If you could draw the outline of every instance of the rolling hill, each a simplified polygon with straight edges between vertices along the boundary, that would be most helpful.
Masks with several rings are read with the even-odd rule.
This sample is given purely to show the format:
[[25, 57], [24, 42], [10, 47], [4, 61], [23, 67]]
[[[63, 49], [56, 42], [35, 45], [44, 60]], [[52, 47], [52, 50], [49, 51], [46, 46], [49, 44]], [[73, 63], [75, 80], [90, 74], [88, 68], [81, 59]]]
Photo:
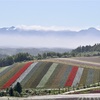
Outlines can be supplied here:
[[23, 88], [55, 88], [72, 87], [76, 87], [88, 85], [93, 84], [100, 82], [100, 63], [92, 62], [81, 61], [73, 59], [71, 59], [67, 58], [67, 59], [60, 58], [58, 59], [51, 59], [36, 61], [28, 62], [16, 63], [10, 66], [5, 67], [1, 68], [0, 69], [0, 88], [2, 89], [9, 88], [10, 86], [14, 87], [18, 81], [19, 82], [20, 82]]

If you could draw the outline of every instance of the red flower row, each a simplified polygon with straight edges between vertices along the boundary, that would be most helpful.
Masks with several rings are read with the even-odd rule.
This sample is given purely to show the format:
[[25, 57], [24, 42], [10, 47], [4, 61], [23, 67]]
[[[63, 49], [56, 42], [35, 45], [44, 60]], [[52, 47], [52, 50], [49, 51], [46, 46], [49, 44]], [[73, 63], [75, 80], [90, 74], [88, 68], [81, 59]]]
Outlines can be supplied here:
[[71, 86], [73, 82], [77, 72], [78, 68], [79, 67], [74, 66], [76, 67], [73, 67], [71, 71], [65, 84], [65, 86]]
[[15, 75], [10, 78], [3, 86], [2, 89], [4, 89], [10, 87], [20, 76], [22, 73], [34, 62], [29, 62], [23, 66], [16, 74], [15, 72]]

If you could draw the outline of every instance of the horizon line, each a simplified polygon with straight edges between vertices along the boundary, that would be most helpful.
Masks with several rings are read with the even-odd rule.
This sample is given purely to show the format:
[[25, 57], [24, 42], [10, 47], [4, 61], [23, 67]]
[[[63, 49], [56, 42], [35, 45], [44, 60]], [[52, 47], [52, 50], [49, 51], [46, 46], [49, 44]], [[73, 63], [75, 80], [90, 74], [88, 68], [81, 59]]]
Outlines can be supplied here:
[[7, 29], [12, 28], [13, 30], [18, 29], [26, 31], [30, 31], [34, 30], [39, 31], [78, 31], [76, 32], [83, 30], [87, 30], [91, 28], [96, 28], [94, 29], [100, 30], [100, 26], [95, 26], [97, 27], [91, 26], [81, 28], [83, 27], [76, 27], [78, 26], [74, 27], [60, 26], [53, 25], [51, 26], [35, 25], [16, 25], [14, 26], [13, 24], [12, 26], [0, 27], [1, 28], [9, 28]]

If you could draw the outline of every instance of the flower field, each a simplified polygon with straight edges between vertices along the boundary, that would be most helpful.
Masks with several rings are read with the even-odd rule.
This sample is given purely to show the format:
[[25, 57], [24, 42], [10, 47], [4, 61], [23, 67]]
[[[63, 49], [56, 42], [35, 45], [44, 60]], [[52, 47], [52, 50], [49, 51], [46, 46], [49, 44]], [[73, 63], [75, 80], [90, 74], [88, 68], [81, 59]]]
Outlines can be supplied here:
[[65, 84], [65, 86], [71, 86], [75, 78], [78, 68], [79, 67], [73, 67], [71, 71]]
[[23, 88], [58, 88], [69, 87], [73, 87], [89, 85], [100, 82], [100, 69], [97, 69], [89, 67], [73, 66], [74, 65], [65, 64], [54, 62], [38, 61], [40, 62], [30, 62], [16, 63], [10, 66], [4, 67], [5, 68], [0, 68], [0, 88], [2, 89], [9, 88], [10, 86], [14, 87], [18, 81], [19, 82], [20, 82]]
[[0, 73], [7, 68], [9, 67], [7, 66], [8, 67], [4, 67], [0, 68]]
[[9, 87], [16, 81], [19, 76], [20, 78], [20, 76], [32, 63], [33, 62], [28, 62], [30, 63], [25, 64], [22, 68], [11, 77], [2, 87], [4, 89]]
[[23, 67], [24, 63], [19, 63], [21, 64], [17, 63], [19, 64], [15, 64], [11, 66], [10, 66], [6, 69], [1, 72], [0, 79], [0, 88], [2, 88], [2, 87], [13, 75]]

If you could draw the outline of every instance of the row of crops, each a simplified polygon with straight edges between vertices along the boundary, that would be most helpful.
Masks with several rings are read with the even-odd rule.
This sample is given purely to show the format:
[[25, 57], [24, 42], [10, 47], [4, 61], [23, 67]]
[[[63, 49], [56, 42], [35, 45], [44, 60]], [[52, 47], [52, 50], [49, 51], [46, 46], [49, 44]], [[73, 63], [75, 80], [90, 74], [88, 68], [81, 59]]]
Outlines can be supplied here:
[[55, 88], [72, 87], [70, 86], [74, 87], [88, 85], [92, 84], [97, 83], [100, 81], [100, 70], [98, 69], [88, 68], [84, 68], [79, 66], [75, 66], [64, 64], [49, 62], [44, 62], [40, 61], [42, 62], [29, 62], [17, 63], [10, 66], [0, 68], [0, 88], [2, 89], [7, 88], [11, 86], [14, 87], [18, 81], [19, 82], [20, 82], [23, 88]]

